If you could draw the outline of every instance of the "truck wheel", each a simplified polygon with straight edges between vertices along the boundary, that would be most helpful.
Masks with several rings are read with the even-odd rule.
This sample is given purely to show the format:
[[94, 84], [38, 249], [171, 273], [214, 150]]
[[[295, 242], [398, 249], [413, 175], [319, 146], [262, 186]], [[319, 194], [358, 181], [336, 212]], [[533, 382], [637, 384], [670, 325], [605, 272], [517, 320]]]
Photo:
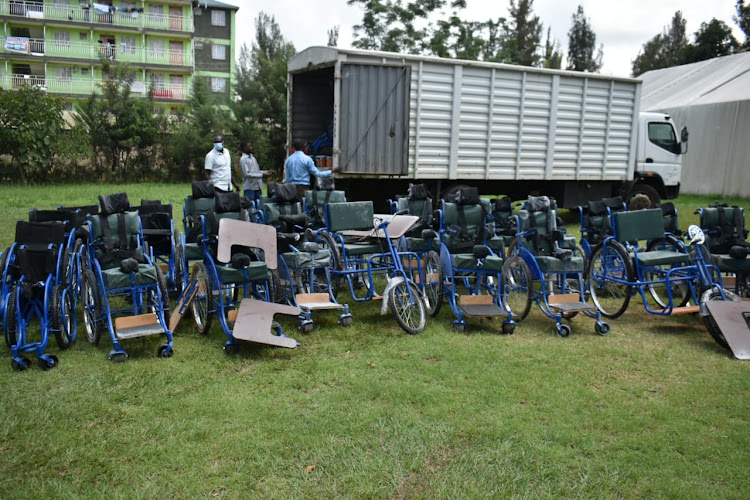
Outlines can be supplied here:
[[647, 184], [640, 183], [632, 188], [627, 197], [627, 202], [628, 210], [635, 210], [655, 208], [659, 204], [661, 200], [659, 195], [655, 188]]

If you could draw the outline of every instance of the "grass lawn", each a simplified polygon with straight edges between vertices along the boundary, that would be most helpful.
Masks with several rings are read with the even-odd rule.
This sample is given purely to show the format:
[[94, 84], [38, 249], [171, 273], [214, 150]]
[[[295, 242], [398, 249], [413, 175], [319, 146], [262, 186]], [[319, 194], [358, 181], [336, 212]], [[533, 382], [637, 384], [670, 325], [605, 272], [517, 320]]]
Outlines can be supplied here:
[[[0, 498], [80, 497], [151, 498], [380, 498], [575, 497], [598, 498], [749, 498], [750, 400], [750, 364], [739, 361], [715, 344], [696, 316], [660, 317], [647, 315], [636, 299], [606, 337], [595, 335], [591, 319], [574, 317], [570, 338], [557, 338], [552, 323], [535, 308], [512, 336], [500, 335], [500, 323], [471, 320], [464, 335], [453, 331], [451, 310], [446, 306], [420, 336], [405, 335], [390, 316], [380, 317], [380, 303], [352, 304], [353, 326], [339, 327], [335, 311], [316, 315], [316, 329], [308, 335], [295, 331], [296, 321], [284, 321], [285, 331], [303, 344], [293, 351], [244, 345], [237, 355], [227, 356], [222, 349], [224, 337], [216, 321], [209, 337], [195, 333], [190, 318], [184, 318], [175, 335], [175, 357], [157, 359], [158, 337], [123, 342], [130, 356], [125, 364], [113, 364], [106, 359], [111, 346], [105, 337], [97, 348], [87, 343], [80, 320], [77, 343], [61, 354], [52, 339], [49, 351], [59, 355], [60, 366], [46, 373], [35, 365], [24, 373], [13, 373], [8, 356], [0, 365]], [[28, 209], [94, 203], [98, 194], [127, 190], [134, 204], [143, 198], [175, 202], [177, 223], [189, 185], [142, 184], [121, 186], [0, 187], [0, 245], [12, 243], [17, 218], [25, 218]], [[682, 196], [677, 202], [682, 229], [698, 220], [692, 211], [717, 197]], [[566, 215], [570, 232], [579, 233], [573, 213]], [[729, 200], [750, 210], [750, 200]]]

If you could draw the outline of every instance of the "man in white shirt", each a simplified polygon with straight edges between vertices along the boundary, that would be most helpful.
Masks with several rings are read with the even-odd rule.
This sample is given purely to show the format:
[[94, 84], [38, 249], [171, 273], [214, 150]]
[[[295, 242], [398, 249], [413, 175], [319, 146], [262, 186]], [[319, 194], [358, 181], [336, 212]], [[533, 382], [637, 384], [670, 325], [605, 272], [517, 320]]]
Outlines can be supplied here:
[[233, 181], [231, 177], [231, 160], [229, 150], [224, 148], [222, 135], [218, 134], [214, 137], [213, 144], [213, 149], [206, 154], [204, 170], [207, 179], [211, 180], [215, 188], [221, 191], [228, 192], [232, 191], [232, 185], [239, 191], [239, 187]]
[[243, 177], [243, 188], [245, 197], [252, 201], [255, 200], [260, 201], [262, 195], [263, 185], [263, 178], [267, 175], [273, 174], [273, 171], [265, 171], [261, 170], [257, 161], [253, 154], [253, 149], [252, 145], [249, 141], [240, 143], [242, 154], [240, 161], [240, 167]]

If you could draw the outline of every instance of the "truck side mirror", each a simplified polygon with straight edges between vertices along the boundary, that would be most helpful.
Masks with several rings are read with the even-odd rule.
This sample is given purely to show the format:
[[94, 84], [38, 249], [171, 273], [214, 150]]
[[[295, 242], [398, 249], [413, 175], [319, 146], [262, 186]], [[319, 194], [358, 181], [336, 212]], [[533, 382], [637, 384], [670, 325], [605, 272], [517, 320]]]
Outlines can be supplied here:
[[689, 134], [687, 128], [688, 127], [683, 127], [681, 131], [681, 154], [683, 154], [687, 153], [688, 147], [688, 140]]

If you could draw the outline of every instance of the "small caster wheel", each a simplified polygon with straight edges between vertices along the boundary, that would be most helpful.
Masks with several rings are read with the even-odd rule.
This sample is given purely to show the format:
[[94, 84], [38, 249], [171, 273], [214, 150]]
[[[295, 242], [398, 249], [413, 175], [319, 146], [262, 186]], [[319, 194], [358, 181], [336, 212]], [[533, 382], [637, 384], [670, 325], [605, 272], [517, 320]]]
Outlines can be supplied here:
[[38, 363], [39, 367], [46, 371], [47, 371], [57, 366], [59, 362], [58, 358], [54, 355], [48, 355], [49, 361], [47, 359], [40, 357], [38, 359]]
[[160, 345], [157, 352], [157, 356], [160, 358], [170, 358], [172, 357], [174, 353], [173, 349], [169, 348], [169, 344], [163, 344], [161, 345]]
[[299, 328], [302, 333], [308, 334], [313, 331], [314, 325], [315, 324], [311, 321], [304, 321], [300, 323]]
[[605, 322], [598, 322], [596, 323], [595, 324], [595, 332], [601, 336], [607, 335], [610, 332], [611, 328], [609, 324]]
[[228, 343], [224, 345], [224, 349], [227, 355], [233, 355], [239, 352], [239, 344], [233, 343]]
[[465, 332], [466, 324], [462, 322], [455, 322], [454, 321], [453, 326], [454, 331], [461, 333]]
[[512, 335], [514, 332], [515, 327], [515, 323], [511, 322], [506, 322], [502, 324], [502, 333], [508, 335]]
[[565, 338], [569, 337], [569, 336], [571, 332], [571, 328], [569, 325], [560, 323], [557, 326], [557, 333], [560, 337]]
[[21, 360], [25, 366], [27, 368], [31, 367], [32, 362], [31, 361], [29, 358], [25, 357], [20, 357]]
[[20, 372], [24, 371], [29, 367], [22, 361], [20, 362], [15, 359], [12, 359], [11, 362], [13, 370], [16, 371]]
[[127, 358], [127, 354], [124, 352], [114, 352], [109, 355], [109, 360], [113, 362], [114, 363], [121, 363], [125, 362]]
[[351, 315], [343, 315], [339, 317], [339, 322], [341, 326], [347, 327], [351, 325], [353, 320]]

